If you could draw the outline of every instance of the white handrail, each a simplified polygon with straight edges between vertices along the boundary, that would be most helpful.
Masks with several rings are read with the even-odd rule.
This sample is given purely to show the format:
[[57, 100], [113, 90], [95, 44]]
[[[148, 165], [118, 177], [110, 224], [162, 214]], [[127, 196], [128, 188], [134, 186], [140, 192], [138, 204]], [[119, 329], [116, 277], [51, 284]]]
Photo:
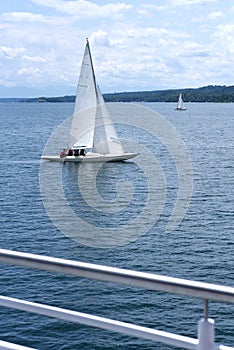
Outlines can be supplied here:
[[22, 346], [15, 344], [3, 341], [0, 340], [0, 350], [37, 350], [32, 348], [31, 348], [23, 346]]
[[197, 298], [201, 298], [205, 300], [211, 300], [221, 302], [234, 303], [234, 288], [201, 282], [163, 276], [150, 273], [146, 273], [123, 269], [116, 268], [93, 264], [51, 257], [0, 249], [0, 261], [6, 263], [44, 270], [54, 272], [73, 275], [90, 279], [105, 281], [137, 287], [152, 290], [184, 295]]
[[183, 347], [188, 349], [195, 350], [198, 343], [198, 340], [191, 338], [170, 333], [135, 325], [130, 323], [122, 322], [106, 318], [60, 308], [42, 304], [30, 302], [8, 297], [0, 296], [0, 305], [34, 313], [57, 318], [73, 322], [117, 332], [149, 340], [162, 342], [168, 345], [179, 347]]
[[[234, 288], [201, 282], [156, 275], [151, 273], [145, 273], [80, 262], [37, 255], [0, 249], [0, 261], [6, 263], [66, 274], [70, 274], [81, 277], [98, 280], [124, 284], [145, 289], [156, 290], [200, 298], [205, 300], [204, 318], [199, 321], [198, 328], [198, 339], [191, 338], [136, 325], [64, 309], [17, 299], [0, 296], [0, 305], [57, 318], [114, 331], [146, 339], [166, 343], [164, 344], [195, 350], [234, 350], [234, 347], [230, 347], [215, 344], [214, 339], [214, 321], [208, 318], [208, 300], [213, 300], [221, 302], [234, 303]], [[18, 349], [16, 346], [9, 349]]]

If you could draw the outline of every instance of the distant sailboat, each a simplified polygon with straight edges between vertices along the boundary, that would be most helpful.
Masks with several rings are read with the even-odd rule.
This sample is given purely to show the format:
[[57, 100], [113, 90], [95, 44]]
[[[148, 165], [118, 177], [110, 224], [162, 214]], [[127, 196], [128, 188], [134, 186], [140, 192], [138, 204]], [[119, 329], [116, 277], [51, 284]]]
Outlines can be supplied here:
[[178, 102], [176, 110], [186, 110], [185, 105], [184, 107], [184, 103], [182, 98], [182, 94], [180, 93]]
[[87, 40], [82, 63], [76, 97], [70, 132], [70, 138], [69, 143], [65, 149], [58, 155], [44, 155], [40, 158], [52, 161], [87, 162], [123, 161], [135, 157], [138, 153], [125, 153], [115, 130], [114, 125], [111, 120], [102, 95], [96, 81], [88, 38]]

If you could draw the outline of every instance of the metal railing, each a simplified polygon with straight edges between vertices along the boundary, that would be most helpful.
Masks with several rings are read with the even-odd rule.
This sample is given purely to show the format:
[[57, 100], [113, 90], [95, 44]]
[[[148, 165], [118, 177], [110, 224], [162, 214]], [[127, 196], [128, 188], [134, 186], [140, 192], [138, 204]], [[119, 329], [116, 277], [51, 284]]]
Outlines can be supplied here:
[[[214, 335], [214, 320], [208, 318], [208, 300], [234, 304], [234, 288], [201, 282], [163, 276], [157, 275], [150, 273], [145, 273], [93, 264], [86, 263], [31, 254], [0, 249], [0, 262], [59, 273], [72, 275], [95, 280], [110, 282], [147, 289], [149, 290], [165, 292], [204, 299], [204, 313], [203, 317], [198, 324], [198, 338], [196, 339], [157, 330], [128, 323], [82, 313], [37, 303], [1, 296], [0, 299], [0, 305], [52, 317], [118, 332], [137, 337], [163, 343], [169, 345], [187, 349], [198, 350], [234, 350], [234, 347], [229, 347], [222, 345], [215, 344]], [[1, 347], [0, 341], [0, 349], [24, 349], [21, 347]]]

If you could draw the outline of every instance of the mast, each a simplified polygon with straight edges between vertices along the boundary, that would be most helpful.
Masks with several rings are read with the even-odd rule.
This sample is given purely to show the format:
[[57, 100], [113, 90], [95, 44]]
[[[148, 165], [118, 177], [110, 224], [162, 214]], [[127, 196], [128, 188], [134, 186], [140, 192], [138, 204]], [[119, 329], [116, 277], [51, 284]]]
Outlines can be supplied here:
[[94, 69], [92, 58], [91, 52], [89, 44], [89, 40], [90, 39], [86, 38], [86, 43], [88, 51], [90, 58], [92, 73], [95, 87], [96, 97], [98, 98], [97, 86], [95, 74]]

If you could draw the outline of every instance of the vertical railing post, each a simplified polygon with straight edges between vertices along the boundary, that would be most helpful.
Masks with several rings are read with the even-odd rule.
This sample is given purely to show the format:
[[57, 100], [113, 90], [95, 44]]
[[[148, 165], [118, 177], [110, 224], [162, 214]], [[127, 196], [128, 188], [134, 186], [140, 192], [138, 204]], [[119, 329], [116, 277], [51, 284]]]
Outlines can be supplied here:
[[204, 316], [198, 323], [198, 339], [199, 341], [198, 346], [198, 350], [214, 350], [215, 341], [215, 336], [214, 325], [215, 323], [213, 319], [208, 318], [208, 300], [204, 300]]

